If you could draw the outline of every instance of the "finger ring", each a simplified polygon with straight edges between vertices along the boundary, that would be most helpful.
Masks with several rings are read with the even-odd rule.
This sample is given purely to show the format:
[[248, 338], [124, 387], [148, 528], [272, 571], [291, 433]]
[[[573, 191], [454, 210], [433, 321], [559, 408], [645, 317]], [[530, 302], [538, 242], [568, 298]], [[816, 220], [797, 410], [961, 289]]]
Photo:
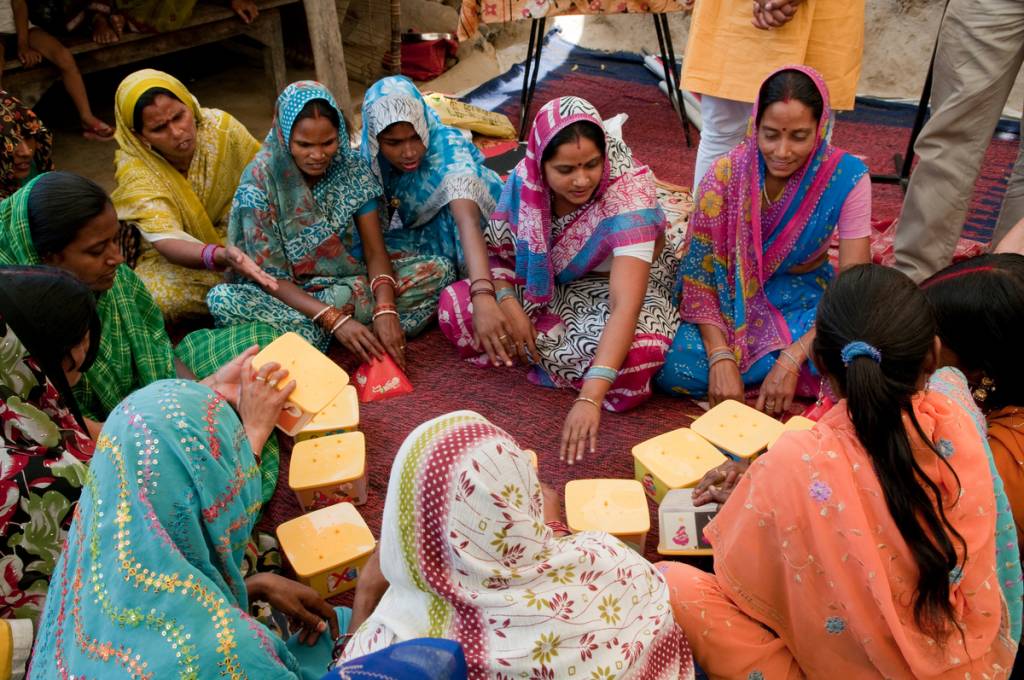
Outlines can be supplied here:
[[507, 340], [509, 336], [506, 334], [499, 336], [499, 340], [503, 341]]
[[271, 387], [276, 387], [278, 383], [279, 382], [275, 379], [269, 379], [268, 381], [267, 379], [267, 384]]
[[261, 382], [267, 382], [267, 378], [263, 376], [259, 375], [257, 376], [256, 376], [255, 380]]

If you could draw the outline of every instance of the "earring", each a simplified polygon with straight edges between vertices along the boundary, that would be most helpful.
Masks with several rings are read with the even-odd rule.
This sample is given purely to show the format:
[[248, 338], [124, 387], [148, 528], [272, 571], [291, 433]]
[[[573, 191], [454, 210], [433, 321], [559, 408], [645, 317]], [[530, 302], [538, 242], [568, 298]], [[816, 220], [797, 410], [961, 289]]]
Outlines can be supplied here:
[[973, 389], [972, 394], [976, 402], [981, 406], [983, 406], [989, 397], [991, 393], [995, 392], [996, 388], [993, 380], [986, 375], [983, 375], [978, 386]]

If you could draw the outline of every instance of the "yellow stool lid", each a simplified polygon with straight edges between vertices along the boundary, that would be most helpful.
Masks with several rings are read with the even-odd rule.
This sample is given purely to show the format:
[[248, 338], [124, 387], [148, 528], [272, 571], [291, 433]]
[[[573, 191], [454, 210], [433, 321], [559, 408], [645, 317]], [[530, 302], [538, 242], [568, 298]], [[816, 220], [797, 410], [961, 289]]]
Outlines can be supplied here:
[[276, 531], [280, 544], [298, 577], [307, 578], [330, 569], [366, 556], [374, 550], [376, 543], [370, 530], [354, 506], [349, 503], [339, 503], [307, 514], [279, 525]]
[[816, 424], [816, 422], [805, 417], [797, 415], [792, 417], [783, 424], [783, 428], [774, 439], [771, 440], [767, 446], [772, 447], [778, 439], [784, 432], [793, 431], [804, 431], [812, 429]]
[[320, 413], [349, 381], [348, 375], [343, 369], [297, 334], [290, 331], [279, 337], [262, 350], [253, 358], [252, 366], [255, 371], [265, 364], [271, 362], [277, 362], [290, 373], [286, 381], [296, 380], [296, 386], [288, 400], [309, 413]]
[[321, 411], [314, 416], [300, 432], [311, 432], [354, 429], [359, 423], [359, 410], [358, 393], [353, 385], [346, 385], [336, 397]]
[[726, 461], [726, 457], [713, 445], [698, 434], [687, 428], [682, 428], [665, 433], [634, 446], [632, 452], [634, 457], [670, 488], [682, 488], [696, 485], [706, 472]]
[[719, 448], [733, 455], [744, 459], [752, 457], [767, 448], [769, 442], [777, 438], [784, 428], [781, 422], [745, 404], [732, 400], [728, 400], [719, 404], [691, 423], [691, 429]]
[[565, 489], [565, 502], [567, 523], [572, 531], [604, 531], [615, 535], [638, 534], [650, 530], [650, 517], [645, 493], [640, 482], [632, 479], [584, 479], [567, 482]]
[[365, 472], [365, 439], [362, 432], [349, 432], [331, 436], [316, 438], [295, 443], [291, 456], [289, 467], [289, 485], [294, 490], [303, 490], [341, 483], [362, 477]]

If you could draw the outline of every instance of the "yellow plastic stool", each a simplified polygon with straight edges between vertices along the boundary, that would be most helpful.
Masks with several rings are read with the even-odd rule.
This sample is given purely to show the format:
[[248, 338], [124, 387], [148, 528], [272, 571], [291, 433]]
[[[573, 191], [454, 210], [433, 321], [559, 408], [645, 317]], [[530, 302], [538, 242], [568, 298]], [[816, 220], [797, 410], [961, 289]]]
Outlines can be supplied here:
[[289, 484], [305, 512], [341, 502], [349, 502], [359, 506], [367, 501], [367, 486], [365, 474], [365, 438], [362, 432], [350, 432], [298, 442], [294, 446], [289, 467]]
[[765, 450], [770, 442], [775, 440], [784, 429], [781, 422], [745, 404], [732, 400], [728, 400], [719, 404], [695, 420], [689, 428], [726, 453], [741, 459], [748, 459]]
[[650, 525], [650, 517], [646, 497], [642, 486], [637, 480], [617, 479], [584, 479], [569, 481], [565, 488], [565, 500], [567, 523], [571, 531], [604, 531], [617, 537], [631, 547], [642, 553]]
[[324, 598], [330, 597], [354, 588], [361, 570], [376, 546], [376, 542], [366, 524], [354, 506], [348, 503], [340, 503], [302, 516], [279, 525], [276, 532], [282, 550], [295, 572], [299, 580], [314, 589]]
[[328, 405], [349, 382], [348, 374], [340, 367], [296, 333], [285, 333], [267, 346], [253, 358], [252, 367], [257, 370], [267, 363], [275, 362], [290, 373], [284, 383], [294, 380], [296, 385], [277, 422], [277, 427], [290, 436], [295, 436], [311, 419]]
[[346, 385], [336, 397], [320, 412], [315, 415], [295, 436], [297, 442], [319, 437], [348, 432], [352, 432], [358, 429], [359, 421], [359, 404], [357, 391], [353, 385]]
[[634, 459], [635, 479], [641, 483], [647, 495], [657, 503], [661, 503], [668, 490], [695, 486], [708, 471], [726, 461], [726, 457], [713, 445], [698, 434], [687, 428], [682, 428], [665, 433], [634, 446], [632, 450]]

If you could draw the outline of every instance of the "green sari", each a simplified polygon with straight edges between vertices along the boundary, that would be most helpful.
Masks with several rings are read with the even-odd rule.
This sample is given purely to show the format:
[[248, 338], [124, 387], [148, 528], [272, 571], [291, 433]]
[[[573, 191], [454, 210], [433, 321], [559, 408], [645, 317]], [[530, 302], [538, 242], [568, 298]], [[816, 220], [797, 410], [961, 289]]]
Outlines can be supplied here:
[[[97, 310], [103, 328], [98, 356], [73, 391], [84, 416], [102, 422], [114, 407], [132, 392], [155, 381], [176, 377], [175, 356], [200, 379], [209, 376], [225, 363], [253, 344], [264, 346], [278, 336], [277, 331], [265, 324], [256, 323], [223, 329], [204, 329], [186, 336], [177, 349], [173, 347], [165, 328], [162, 314], [143, 283], [131, 268], [121, 264], [111, 289], [97, 296]], [[31, 239], [28, 204], [35, 178], [0, 204], [0, 265], [32, 265], [43, 264]], [[276, 486], [279, 467], [279, 447], [276, 437], [271, 437], [262, 453], [261, 466], [264, 502], [269, 501]]]

